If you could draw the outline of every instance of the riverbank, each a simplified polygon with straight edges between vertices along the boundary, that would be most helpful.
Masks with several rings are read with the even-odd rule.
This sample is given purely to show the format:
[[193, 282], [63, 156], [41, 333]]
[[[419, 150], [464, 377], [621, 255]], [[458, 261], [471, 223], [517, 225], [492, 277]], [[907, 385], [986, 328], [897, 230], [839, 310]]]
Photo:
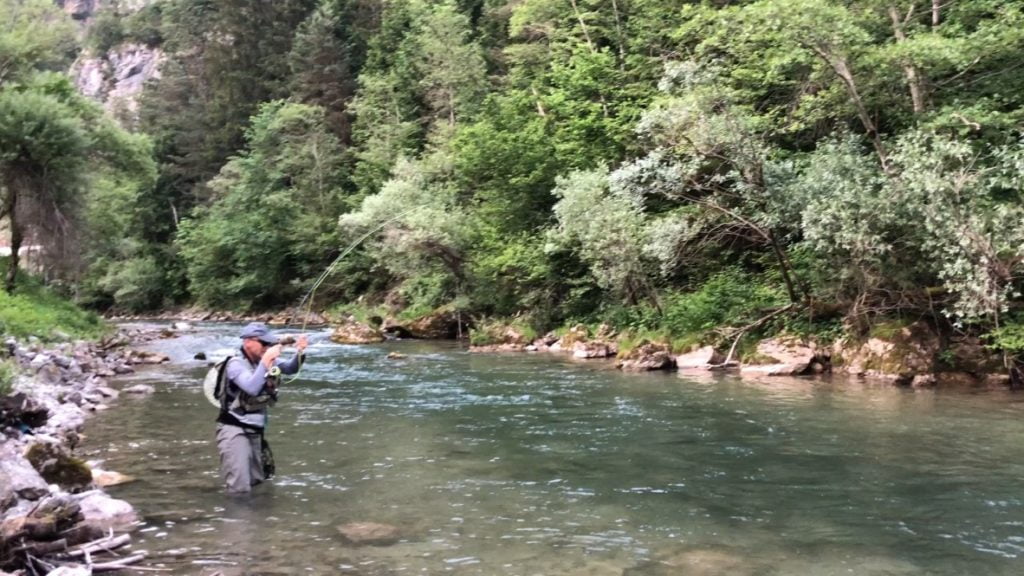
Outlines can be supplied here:
[[131, 480], [114, 472], [101, 470], [102, 462], [85, 462], [74, 455], [82, 427], [90, 415], [109, 409], [123, 395], [147, 395], [154, 390], [147, 384], [113, 388], [107, 379], [133, 372], [138, 365], [166, 362], [166, 356], [135, 350], [135, 346], [161, 336], [159, 331], [134, 329], [121, 331], [96, 341], [68, 341], [44, 346], [38, 339], [5, 339], [0, 356], [18, 366], [10, 395], [0, 399], [0, 569], [19, 574], [67, 574], [84, 575], [116, 569], [142, 561], [146, 552], [133, 550], [120, 556], [104, 555], [116, 548], [131, 547], [130, 530], [138, 518], [130, 503], [109, 497], [103, 487]]
[[720, 345], [691, 345], [681, 349], [670, 341], [642, 337], [610, 325], [566, 327], [540, 336], [513, 320], [478, 323], [451, 311], [439, 311], [402, 322], [396, 315], [385, 316], [342, 314], [293, 309], [247, 314], [186, 308], [146, 317], [120, 317], [116, 320], [155, 320], [197, 322], [240, 322], [259, 321], [274, 325], [330, 326], [332, 341], [343, 344], [370, 344], [395, 339], [451, 340], [468, 338], [473, 352], [546, 352], [568, 355], [578, 360], [611, 359], [623, 371], [731, 372], [750, 379], [838, 374], [918, 388], [1000, 389], [1015, 388], [1010, 375], [1013, 362], [980, 337], [959, 332], [926, 320], [882, 323], [865, 335], [846, 333], [829, 338], [783, 333], [754, 338], [744, 331], [717, 330], [730, 338], [719, 338]]

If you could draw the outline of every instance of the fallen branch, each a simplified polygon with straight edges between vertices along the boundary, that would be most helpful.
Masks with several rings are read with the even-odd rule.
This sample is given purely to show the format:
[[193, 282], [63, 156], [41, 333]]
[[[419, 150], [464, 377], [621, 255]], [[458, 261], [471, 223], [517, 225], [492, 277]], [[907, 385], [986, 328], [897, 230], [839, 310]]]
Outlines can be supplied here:
[[124, 558], [109, 562], [92, 564], [91, 568], [93, 572], [103, 572], [123, 569], [130, 566], [130, 565], [143, 560], [146, 556], [146, 552], [140, 550], [140, 552]]
[[783, 313], [793, 309], [794, 304], [791, 304], [775, 310], [770, 313], [739, 329], [734, 333], [735, 337], [729, 352], [725, 360], [719, 364], [712, 364], [710, 368], [725, 368], [733, 364], [732, 359], [739, 342], [743, 335], [749, 331], [762, 325], [771, 319]]
[[107, 537], [82, 545], [78, 548], [67, 553], [65, 557], [72, 558], [81, 557], [93, 553], [103, 551], [111, 552], [115, 549], [130, 544], [131, 538], [127, 533], [116, 537]]

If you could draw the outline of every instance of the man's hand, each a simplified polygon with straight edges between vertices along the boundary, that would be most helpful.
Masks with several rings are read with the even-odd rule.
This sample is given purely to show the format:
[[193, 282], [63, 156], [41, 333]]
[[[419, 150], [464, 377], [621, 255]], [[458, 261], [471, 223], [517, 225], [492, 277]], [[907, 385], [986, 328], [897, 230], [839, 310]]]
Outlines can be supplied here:
[[296, 343], [296, 347], [299, 353], [303, 353], [308, 344], [308, 339], [304, 333], [297, 338]]
[[262, 356], [261, 361], [268, 370], [273, 366], [275, 360], [280, 356], [282, 349], [281, 344], [277, 344], [267, 349]]

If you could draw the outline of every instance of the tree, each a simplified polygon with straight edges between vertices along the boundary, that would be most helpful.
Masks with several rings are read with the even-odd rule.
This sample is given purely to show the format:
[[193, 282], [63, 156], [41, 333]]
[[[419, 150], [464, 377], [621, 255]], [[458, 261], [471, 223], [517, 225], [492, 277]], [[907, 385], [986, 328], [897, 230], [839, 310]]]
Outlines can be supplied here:
[[356, 86], [352, 60], [353, 40], [345, 37], [345, 27], [337, 8], [331, 4], [322, 4], [299, 26], [288, 58], [291, 69], [290, 92], [292, 97], [302, 102], [319, 106], [325, 110], [327, 124], [344, 145], [351, 143], [351, 129], [347, 107], [353, 97]]
[[337, 138], [327, 127], [324, 110], [317, 107], [282, 101], [273, 101], [262, 105], [246, 135], [249, 149], [227, 163], [209, 185], [215, 194], [213, 202], [182, 223], [177, 240], [188, 274], [191, 292], [202, 304], [247, 309], [258, 308], [281, 303], [294, 296], [304, 280], [315, 277], [337, 252], [339, 242], [336, 225], [338, 215], [348, 209], [344, 195], [345, 174]]
[[76, 49], [73, 26], [65, 14], [47, 0], [1, 0], [0, 5], [0, 79], [0, 87], [4, 87], [39, 70], [57, 70], [70, 63]]

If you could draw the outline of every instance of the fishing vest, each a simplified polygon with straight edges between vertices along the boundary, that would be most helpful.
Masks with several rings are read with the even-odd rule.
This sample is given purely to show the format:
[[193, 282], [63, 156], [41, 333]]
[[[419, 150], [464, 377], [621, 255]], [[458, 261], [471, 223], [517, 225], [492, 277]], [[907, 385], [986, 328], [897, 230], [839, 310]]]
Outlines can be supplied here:
[[[224, 382], [222, 383], [221, 406], [223, 411], [231, 412], [242, 415], [260, 412], [276, 404], [278, 386], [281, 374], [280, 369], [276, 366], [272, 367], [267, 374], [264, 385], [259, 394], [254, 396], [249, 394], [237, 387], [234, 383], [227, 380], [226, 365], [223, 374]], [[247, 357], [234, 357], [227, 362], [235, 359], [248, 362]]]

